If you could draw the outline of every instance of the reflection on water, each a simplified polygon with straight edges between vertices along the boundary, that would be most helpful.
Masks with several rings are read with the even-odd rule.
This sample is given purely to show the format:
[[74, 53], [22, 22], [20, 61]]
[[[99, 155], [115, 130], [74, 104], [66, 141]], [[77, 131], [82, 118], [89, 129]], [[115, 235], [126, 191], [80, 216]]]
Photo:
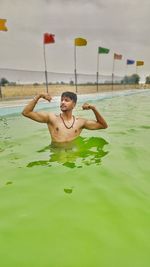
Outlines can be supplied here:
[[73, 188], [64, 188], [64, 192], [68, 194], [71, 194], [73, 190]]
[[98, 165], [100, 164], [103, 157], [108, 154], [108, 151], [104, 151], [104, 146], [109, 143], [105, 140], [105, 139], [97, 137], [92, 137], [88, 138], [78, 137], [76, 140], [70, 143], [64, 145], [62, 146], [64, 147], [53, 144], [42, 149], [37, 152], [41, 153], [46, 152], [48, 149], [50, 152], [50, 158], [47, 160], [41, 160], [30, 162], [27, 166], [27, 167], [31, 167], [39, 165], [42, 166], [53, 166], [57, 164], [60, 164], [69, 168], [82, 168], [85, 164], [86, 166], [94, 164]]

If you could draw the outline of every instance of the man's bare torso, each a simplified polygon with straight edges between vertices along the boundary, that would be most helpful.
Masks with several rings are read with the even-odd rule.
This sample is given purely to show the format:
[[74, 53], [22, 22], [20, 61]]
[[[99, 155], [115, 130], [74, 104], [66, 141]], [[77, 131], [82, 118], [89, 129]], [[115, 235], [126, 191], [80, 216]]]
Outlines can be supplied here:
[[[60, 143], [65, 142], [69, 142], [73, 140], [79, 136], [83, 128], [84, 122], [85, 120], [81, 118], [75, 117], [70, 121], [65, 121], [65, 123], [64, 125], [62, 118], [59, 116], [61, 115], [50, 114], [50, 121], [51, 122], [47, 123], [49, 131], [51, 136], [52, 142], [56, 142]], [[68, 128], [66, 128], [67, 125]], [[74, 118], [74, 123], [73, 121]], [[66, 126], [65, 125], [66, 123]]]

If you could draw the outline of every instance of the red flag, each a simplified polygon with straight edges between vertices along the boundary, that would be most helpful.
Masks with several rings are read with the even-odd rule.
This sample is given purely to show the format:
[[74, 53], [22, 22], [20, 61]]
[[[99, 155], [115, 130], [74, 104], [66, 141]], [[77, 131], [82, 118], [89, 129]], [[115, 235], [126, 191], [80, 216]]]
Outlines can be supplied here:
[[54, 40], [55, 35], [47, 33], [44, 33], [44, 39], [43, 40], [44, 44], [55, 43], [55, 38]]
[[114, 59], [121, 60], [122, 59], [122, 55], [120, 54], [118, 54], [114, 53]]

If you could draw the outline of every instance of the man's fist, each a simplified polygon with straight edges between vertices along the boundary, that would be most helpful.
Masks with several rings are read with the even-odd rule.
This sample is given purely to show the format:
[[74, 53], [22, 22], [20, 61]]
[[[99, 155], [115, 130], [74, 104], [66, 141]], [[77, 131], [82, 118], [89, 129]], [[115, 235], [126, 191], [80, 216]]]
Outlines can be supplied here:
[[84, 103], [82, 106], [83, 111], [84, 110], [88, 110], [93, 108], [93, 106], [87, 103]]
[[41, 96], [42, 98], [50, 102], [52, 100], [52, 96], [51, 98], [50, 94], [46, 93], [42, 93]]

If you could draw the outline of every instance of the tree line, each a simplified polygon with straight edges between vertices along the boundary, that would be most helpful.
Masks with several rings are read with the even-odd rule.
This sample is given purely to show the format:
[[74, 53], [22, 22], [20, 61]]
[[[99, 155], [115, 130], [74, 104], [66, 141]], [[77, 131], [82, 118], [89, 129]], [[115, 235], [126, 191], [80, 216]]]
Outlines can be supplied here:
[[[137, 74], [133, 74], [131, 75], [125, 75], [121, 81], [118, 83], [123, 84], [139, 84], [140, 80], [140, 76]], [[4, 77], [0, 79], [0, 86], [11, 85], [16, 85], [16, 82], [10, 82], [5, 78]], [[150, 75], [146, 77], [145, 80], [145, 84], [150, 84]], [[70, 84], [72, 84], [73, 86], [74, 83], [71, 79]], [[60, 83], [64, 84], [66, 83], [62, 82]], [[88, 85], [88, 82], [87, 83]]]

